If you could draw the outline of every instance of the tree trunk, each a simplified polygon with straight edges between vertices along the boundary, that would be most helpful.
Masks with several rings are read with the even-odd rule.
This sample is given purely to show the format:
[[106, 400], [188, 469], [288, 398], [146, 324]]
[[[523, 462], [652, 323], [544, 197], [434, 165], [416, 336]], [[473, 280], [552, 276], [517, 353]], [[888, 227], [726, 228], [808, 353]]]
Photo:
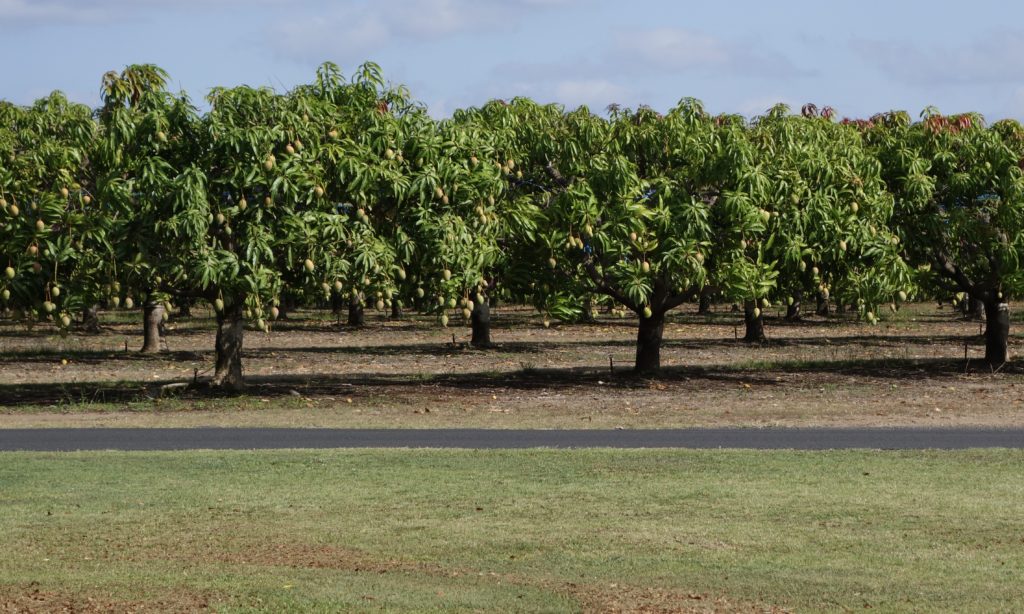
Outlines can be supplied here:
[[391, 314], [391, 318], [395, 320], [399, 320], [403, 318], [403, 310], [400, 301], [396, 298], [392, 299]]
[[965, 319], [978, 321], [982, 320], [987, 311], [984, 301], [970, 297], [966, 297], [961, 303], [962, 313]]
[[278, 306], [278, 313], [277, 320], [283, 320], [288, 319], [290, 313], [294, 311], [296, 307], [296, 303], [289, 293], [282, 293], [279, 300]]
[[194, 303], [193, 299], [189, 298], [180, 298], [176, 301], [178, 308], [178, 312], [177, 316], [181, 318], [189, 318], [192, 316], [191, 309]]
[[763, 314], [757, 307], [756, 301], [752, 300], [748, 300], [744, 302], [744, 319], [746, 331], [744, 341], [751, 343], [760, 343], [766, 340], [763, 323]]
[[471, 324], [472, 330], [471, 345], [476, 348], [486, 348], [491, 346], [490, 331], [490, 308], [487, 297], [478, 293], [474, 297], [474, 305], [471, 314]]
[[243, 299], [237, 298], [233, 303], [217, 314], [217, 328], [215, 348], [216, 352], [216, 368], [211, 384], [217, 388], [235, 391], [241, 390], [244, 386], [242, 371], [242, 352], [244, 329], [244, 323], [242, 315]]
[[704, 287], [700, 292], [698, 300], [698, 315], [707, 315], [711, 313], [712, 301], [712, 293], [708, 287]]
[[165, 309], [161, 302], [153, 301], [147, 301], [144, 306], [144, 344], [140, 351], [143, 353], [157, 353], [161, 351], [161, 326]]
[[654, 312], [650, 318], [646, 318], [641, 314], [639, 324], [634, 372], [638, 374], [652, 374], [660, 371], [660, 350], [664, 329], [664, 313]]
[[359, 296], [352, 295], [349, 302], [347, 325], [355, 327], [362, 327], [365, 323], [365, 310]]
[[336, 321], [340, 321], [346, 302], [344, 296], [336, 292], [332, 292], [328, 300], [333, 315]]
[[828, 299], [826, 299], [820, 294], [817, 295], [816, 315], [821, 316], [830, 316], [830, 308]]
[[582, 310], [581, 322], [586, 323], [592, 323], [596, 322], [595, 313], [596, 315], [596, 310], [594, 306], [594, 299], [592, 295], [587, 294], [584, 299]]
[[1009, 360], [1008, 347], [1008, 339], [1010, 323], [1009, 307], [1007, 303], [997, 299], [991, 299], [985, 303], [986, 324], [985, 333], [986, 350], [985, 361], [992, 366], [1000, 366]]
[[83, 307], [82, 312], [82, 322], [83, 330], [88, 333], [100, 333], [99, 312], [99, 304], [93, 304]]
[[787, 312], [785, 318], [786, 321], [791, 322], [801, 321], [801, 306], [802, 292], [797, 292], [792, 295], [793, 302], [787, 306]]

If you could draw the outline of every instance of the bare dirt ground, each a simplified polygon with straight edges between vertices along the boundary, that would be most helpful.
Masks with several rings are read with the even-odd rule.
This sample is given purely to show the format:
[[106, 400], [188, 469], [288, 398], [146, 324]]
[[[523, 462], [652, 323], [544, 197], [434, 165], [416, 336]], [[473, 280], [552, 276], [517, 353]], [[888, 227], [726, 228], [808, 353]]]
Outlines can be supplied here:
[[[759, 346], [742, 343], [741, 317], [722, 305], [710, 316], [696, 316], [690, 306], [669, 317], [662, 352], [663, 375], [655, 380], [631, 376], [636, 321], [602, 317], [597, 324], [543, 326], [540, 318], [526, 308], [500, 307], [494, 311], [493, 350], [468, 349], [469, 329], [464, 325], [441, 328], [428, 316], [392, 321], [370, 316], [366, 328], [351, 329], [326, 320], [320, 312], [300, 312], [268, 333], [246, 332], [244, 370], [250, 385], [245, 396], [220, 398], [196, 391], [176, 391], [169, 397], [161, 386], [208, 376], [213, 360], [213, 326], [208, 314], [170, 322], [165, 353], [142, 356], [140, 314], [103, 314], [104, 332], [59, 338], [53, 329], [41, 326], [31, 330], [0, 319], [0, 429], [33, 426], [281, 426], [348, 427], [644, 428], [699, 426], [1019, 426], [1024, 425], [1024, 367], [1011, 362], [995, 374], [980, 361], [983, 349], [979, 323], [960, 320], [949, 310], [926, 304], [907, 308], [876, 327], [860, 324], [845, 316], [810, 317], [800, 324], [784, 323], [775, 313], [766, 321], [768, 342]], [[1011, 336], [1011, 356], [1021, 349], [1022, 338]]]

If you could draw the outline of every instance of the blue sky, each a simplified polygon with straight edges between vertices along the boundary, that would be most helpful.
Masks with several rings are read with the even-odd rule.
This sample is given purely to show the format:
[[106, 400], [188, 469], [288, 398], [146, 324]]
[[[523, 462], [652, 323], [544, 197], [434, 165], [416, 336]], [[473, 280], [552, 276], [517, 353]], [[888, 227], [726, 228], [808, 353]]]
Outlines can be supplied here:
[[683, 97], [697, 97], [713, 112], [761, 113], [775, 103], [832, 105], [841, 116], [860, 117], [891, 109], [905, 109], [916, 115], [930, 104], [944, 112], [979, 111], [990, 121], [1006, 117], [1024, 119], [1024, 4], [983, 0], [966, 3], [862, 0], [689, 2], [662, 0], [391, 0], [386, 2], [295, 0], [0, 0], [0, 52], [5, 59], [0, 98], [24, 104], [57, 88], [79, 101], [96, 106], [101, 75], [130, 63], [154, 62], [170, 72], [175, 85], [200, 100], [213, 85], [268, 85], [283, 89], [312, 80], [316, 66], [329, 59], [349, 74], [365, 59], [380, 63], [388, 80], [404, 84], [438, 116], [494, 98], [526, 97], [601, 110], [611, 103], [668, 109]]

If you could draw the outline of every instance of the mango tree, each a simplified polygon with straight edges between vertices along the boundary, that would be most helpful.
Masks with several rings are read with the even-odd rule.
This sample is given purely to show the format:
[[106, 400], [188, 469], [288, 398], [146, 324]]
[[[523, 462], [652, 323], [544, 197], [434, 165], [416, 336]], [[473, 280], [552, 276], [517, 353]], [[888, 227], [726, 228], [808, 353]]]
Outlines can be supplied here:
[[933, 282], [945, 285], [951, 293], [962, 292], [985, 305], [985, 361], [996, 367], [1009, 360], [1008, 339], [1010, 322], [1008, 296], [1024, 290], [1024, 270], [1021, 266], [1024, 244], [1024, 127], [1010, 119], [987, 127], [979, 114], [946, 116], [927, 108], [919, 122], [911, 122], [907, 113], [894, 113], [878, 116], [864, 125], [865, 137], [877, 151], [884, 178], [895, 197], [895, 220], [907, 260], [931, 271]]
[[247, 311], [260, 329], [267, 329], [265, 317], [274, 315], [281, 288], [281, 271], [303, 272], [307, 283], [332, 286], [348, 278], [351, 291], [375, 294], [379, 301], [393, 293], [397, 267], [392, 244], [375, 231], [362, 204], [373, 202], [389, 159], [359, 140], [363, 127], [356, 119], [386, 112], [387, 102], [392, 96], [373, 66], [364, 67], [349, 84], [344, 82], [333, 65], [324, 65], [314, 85], [300, 87], [287, 94], [245, 87], [216, 90], [209, 96], [212, 107], [204, 122], [209, 146], [204, 161], [208, 183], [206, 202], [217, 225], [212, 240], [195, 249], [194, 268], [204, 292], [213, 300], [218, 312], [217, 366], [212, 384], [232, 388], [241, 387], [242, 321]]
[[542, 196], [543, 223], [535, 248], [538, 278], [547, 271], [553, 288], [564, 278], [587, 286], [591, 291], [609, 296], [639, 316], [635, 370], [640, 373], [654, 372], [660, 368], [660, 348], [667, 311], [696, 298], [702, 287], [715, 283], [729, 296], [763, 293], [773, 284], [769, 268], [744, 253], [742, 237], [763, 231], [764, 221], [749, 197], [737, 191], [738, 179], [750, 163], [750, 150], [741, 126], [720, 122], [705, 112], [698, 101], [686, 99], [664, 116], [646, 108], [631, 110], [613, 109], [608, 121], [582, 109], [566, 114], [560, 154], [550, 161], [551, 174], [559, 178], [560, 188]]
[[90, 108], [70, 102], [58, 91], [26, 108], [0, 102], [0, 262], [4, 271], [0, 281], [0, 305], [19, 310], [30, 324], [37, 318], [52, 319], [64, 333], [71, 325], [73, 313], [92, 303], [99, 290], [107, 261], [106, 217], [97, 214], [88, 166], [90, 152], [96, 132]]
[[500, 288], [507, 298], [531, 303], [544, 313], [565, 320], [575, 320], [592, 310], [583, 296], [588, 296], [588, 289], [566, 276], [554, 283], [536, 274], [538, 229], [542, 210], [549, 206], [551, 198], [568, 185], [552, 161], [562, 157], [565, 146], [573, 147], [565, 139], [569, 134], [563, 107], [555, 104], [542, 105], [525, 98], [515, 98], [510, 101], [493, 100], [480, 107], [457, 112], [453, 119], [484, 135], [489, 143], [484, 168], [493, 167], [502, 179], [502, 190], [497, 202], [491, 197], [475, 211], [485, 221], [488, 216], [493, 222], [488, 227], [496, 241], [495, 260], [490, 267], [487, 287], [494, 292]]
[[[824, 300], [855, 305], [862, 319], [875, 323], [880, 304], [895, 304], [910, 289], [910, 270], [900, 257], [898, 240], [889, 227], [894, 203], [881, 178], [876, 158], [864, 145], [856, 128], [833, 122], [830, 108], [819, 114], [815, 106], [806, 104], [800, 115], [793, 115], [781, 104], [750, 126], [750, 138], [756, 149], [757, 163], [744, 180], [749, 184], [745, 190], [755, 201], [766, 226], [763, 239], [750, 242], [747, 247], [753, 257], [768, 263], [778, 275], [774, 299], [786, 303], [788, 320], [799, 319], [802, 297], [817, 295]], [[759, 305], [746, 304], [745, 315], [748, 341], [764, 338], [761, 311], [773, 303], [765, 296]]]
[[529, 235], [535, 227], [536, 208], [532, 201], [512, 188], [523, 173], [516, 161], [518, 151], [501, 136], [484, 109], [469, 109], [456, 112], [453, 119], [423, 126], [413, 134], [408, 144], [408, 156], [416, 162], [412, 181], [409, 235], [416, 245], [411, 262], [417, 296], [426, 298], [422, 306], [440, 315], [440, 323], [447, 326], [449, 310], [459, 309], [472, 328], [471, 344], [479, 349], [491, 346], [489, 296], [505, 275], [512, 248], [520, 236]]
[[210, 111], [200, 118], [186, 97], [167, 94], [161, 71], [132, 69], [108, 80], [105, 128], [107, 136], [107, 194], [119, 207], [119, 227], [132, 254], [121, 257], [143, 283], [152, 284], [152, 291], [206, 299], [214, 306], [217, 321], [215, 370], [210, 385], [230, 390], [243, 387], [241, 352], [246, 319], [265, 331], [276, 312], [285, 273], [312, 289], [351, 274], [355, 262], [376, 279], [364, 279], [363, 287], [386, 286], [392, 274], [390, 250], [376, 242], [371, 228], [360, 221], [358, 203], [368, 177], [365, 169], [380, 162], [352, 142], [359, 131], [350, 118], [376, 112], [383, 94], [379, 79], [367, 72], [346, 84], [329, 64], [321, 69], [316, 83], [282, 94], [267, 88], [217, 88], [209, 96]]
[[[423, 112], [409, 101], [405, 89], [386, 87], [378, 66], [369, 63], [361, 67], [350, 83], [345, 83], [337, 66], [327, 63], [318, 70], [316, 83], [298, 88], [291, 93], [304, 121], [313, 127], [312, 133], [285, 150], [287, 155], [304, 159], [316, 206], [301, 205], [302, 215], [293, 219], [289, 233], [295, 240], [287, 240], [278, 254], [285, 283], [304, 284], [338, 306], [349, 304], [349, 324], [361, 326], [367, 302], [381, 311], [392, 307], [397, 285], [404, 272], [399, 256], [410, 248], [396, 206], [409, 190], [407, 167], [400, 150], [406, 118]], [[314, 271], [293, 266], [311, 254], [317, 256]]]
[[167, 74], [154, 65], [132, 65], [119, 72], [108, 72], [102, 79], [103, 105], [99, 112], [100, 135], [94, 153], [100, 202], [111, 219], [114, 270], [109, 286], [109, 302], [132, 310], [138, 300], [143, 309], [144, 333], [142, 352], [158, 352], [161, 348], [160, 324], [167, 315], [168, 301], [172, 295], [188, 296], [191, 288], [180, 268], [167, 234], [175, 233], [167, 227], [172, 214], [188, 197], [190, 188], [201, 182], [196, 176], [195, 166], [203, 147], [198, 113], [185, 94], [174, 95], [166, 90]]

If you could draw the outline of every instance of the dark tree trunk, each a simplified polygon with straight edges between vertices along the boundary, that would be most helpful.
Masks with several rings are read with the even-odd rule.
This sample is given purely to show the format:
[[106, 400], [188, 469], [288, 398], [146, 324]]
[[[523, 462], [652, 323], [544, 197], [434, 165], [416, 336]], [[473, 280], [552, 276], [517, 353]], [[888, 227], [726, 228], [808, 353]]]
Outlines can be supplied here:
[[344, 296], [336, 292], [332, 292], [328, 300], [335, 319], [340, 321], [346, 302]]
[[980, 321], [986, 314], [987, 310], [984, 301], [970, 297], [966, 297], [961, 303], [962, 313], [965, 319]]
[[471, 314], [471, 326], [472, 330], [471, 345], [477, 348], [486, 348], [491, 346], [490, 331], [490, 308], [487, 297], [478, 293], [474, 297], [474, 305]]
[[986, 344], [986, 354], [985, 359], [988, 364], [994, 366], [1002, 365], [1009, 360], [1008, 347], [1008, 339], [1010, 324], [1009, 308], [1007, 303], [997, 299], [991, 299], [984, 303], [986, 318], [985, 340]]
[[399, 320], [403, 318], [403, 310], [399, 300], [397, 299], [393, 299], [391, 309], [391, 319]]
[[744, 341], [751, 343], [760, 343], [766, 340], [764, 331], [763, 318], [763, 314], [757, 307], [756, 301], [750, 300], [744, 301], [744, 321], [746, 331]]
[[349, 302], [347, 325], [355, 327], [362, 327], [365, 323], [365, 310], [359, 295], [352, 295]]
[[708, 287], [704, 287], [700, 292], [698, 300], [698, 315], [707, 315], [711, 313], [712, 299], [712, 293]]
[[641, 313], [639, 324], [634, 372], [640, 374], [652, 374], [660, 371], [660, 350], [664, 329], [664, 312], [654, 312], [650, 318], [645, 318]]
[[797, 292], [792, 295], [793, 302], [787, 306], [787, 312], [785, 318], [787, 322], [795, 322], [801, 320], [801, 306], [802, 292]]
[[278, 306], [278, 314], [277, 319], [280, 320], [288, 319], [289, 314], [293, 312], [296, 307], [294, 299], [288, 293], [282, 293]]
[[144, 306], [144, 344], [140, 351], [143, 353], [157, 353], [161, 351], [161, 327], [165, 310], [164, 306], [161, 302], [153, 301], [147, 301]]
[[88, 333], [100, 333], [99, 312], [99, 304], [93, 304], [83, 307], [82, 314], [82, 322], [83, 330]]
[[235, 391], [241, 390], [244, 386], [242, 371], [242, 352], [244, 329], [244, 321], [242, 315], [242, 300], [238, 298], [230, 305], [226, 306], [222, 312], [217, 313], [217, 330], [215, 347], [216, 353], [216, 361], [215, 372], [211, 383], [213, 387]]
[[817, 301], [816, 308], [816, 315], [821, 316], [830, 316], [830, 307], [828, 299], [824, 298], [821, 294], [818, 294], [816, 300]]
[[178, 312], [177, 317], [184, 318], [188, 318], [192, 317], [191, 308], [194, 303], [193, 299], [187, 298], [179, 298], [176, 302], [178, 306]]
[[594, 306], [594, 300], [592, 295], [588, 294], [584, 299], [584, 303], [582, 307], [582, 313], [581, 322], [588, 323], [592, 323], [596, 322], [595, 315], [596, 310]]

